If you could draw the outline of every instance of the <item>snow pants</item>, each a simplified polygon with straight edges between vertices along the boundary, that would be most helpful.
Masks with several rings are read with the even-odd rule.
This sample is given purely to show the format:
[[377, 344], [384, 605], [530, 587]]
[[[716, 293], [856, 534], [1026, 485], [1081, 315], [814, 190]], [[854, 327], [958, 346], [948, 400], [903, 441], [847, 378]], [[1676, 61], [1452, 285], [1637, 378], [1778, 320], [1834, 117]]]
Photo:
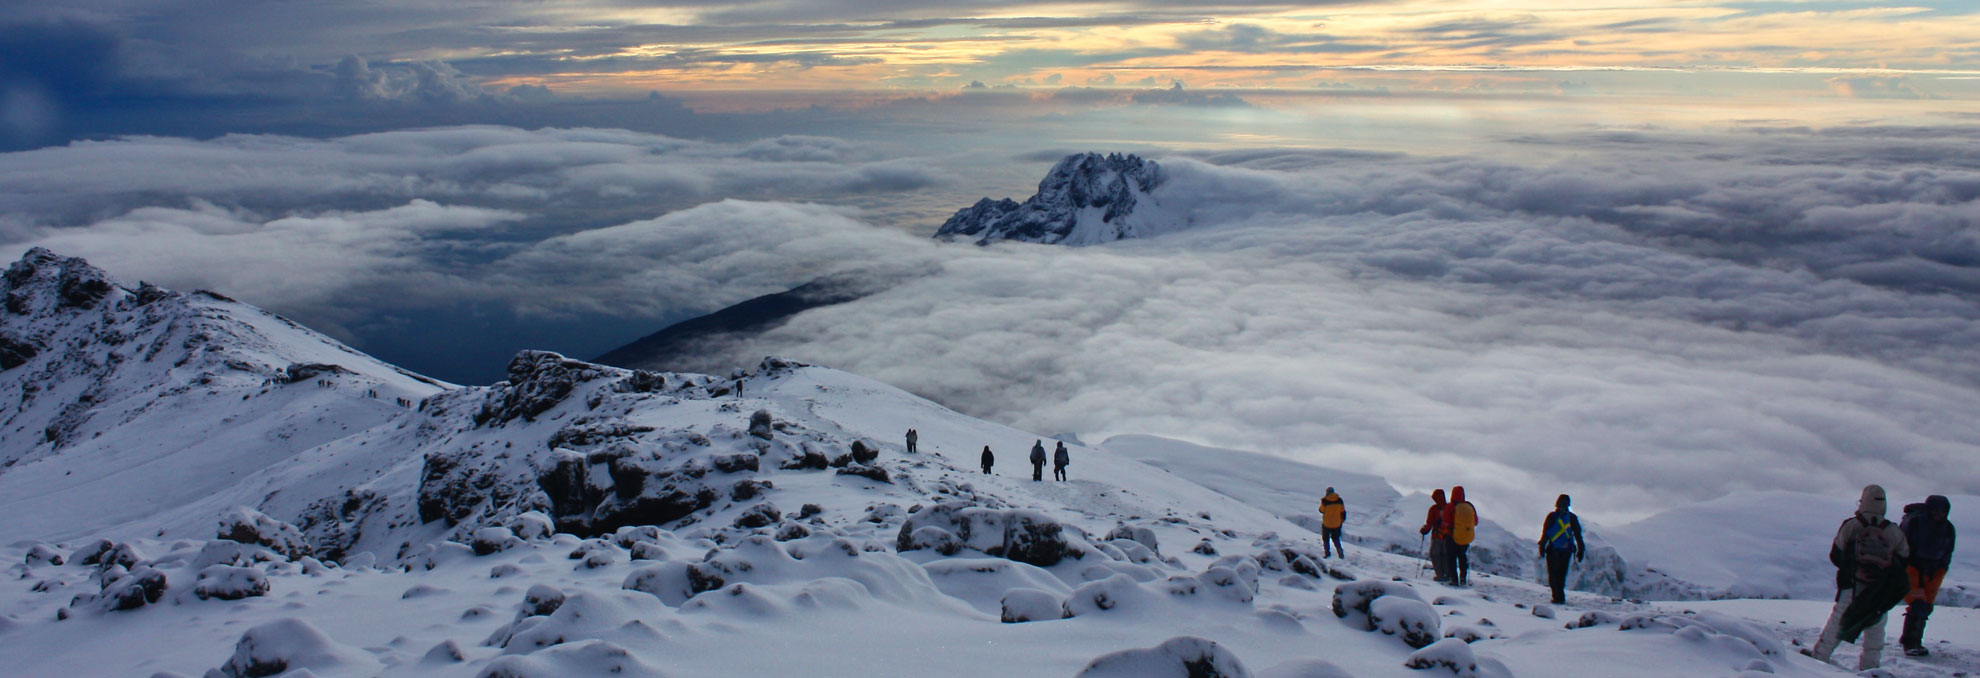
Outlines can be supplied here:
[[[1844, 612], [1855, 598], [1856, 586], [1839, 592], [1835, 606], [1812, 653], [1816, 659], [1827, 662], [1840, 642], [1839, 637]], [[1881, 615], [1864, 632], [1862, 640], [1862, 650], [1858, 663], [1858, 672], [1879, 667], [1882, 650], [1885, 644], [1886, 621], [1889, 615]]]
[[1449, 580], [1447, 566], [1448, 556], [1447, 552], [1449, 540], [1432, 537], [1430, 547], [1429, 556], [1432, 566], [1435, 580], [1440, 582]]
[[1033, 462], [1033, 481], [1042, 481], [1043, 475], [1044, 464], [1041, 460], [1040, 462]]
[[1067, 479], [1066, 472], [1066, 465], [1058, 464], [1054, 464], [1054, 475], [1055, 481], [1064, 481]]
[[1922, 635], [1928, 619], [1935, 606], [1936, 596], [1947, 571], [1941, 569], [1929, 573], [1923, 572], [1914, 566], [1908, 566], [1907, 570], [1912, 590], [1906, 597], [1907, 606], [1904, 625], [1900, 638], [1900, 646], [1909, 649], [1922, 647]]
[[1345, 557], [1345, 551], [1341, 544], [1341, 539], [1343, 528], [1339, 527], [1328, 528], [1323, 526], [1321, 532], [1323, 539], [1323, 546], [1326, 550], [1327, 557], [1332, 557], [1334, 553], [1339, 553], [1341, 557]]
[[1568, 569], [1574, 554], [1572, 550], [1547, 550], [1546, 555], [1546, 564], [1548, 576], [1548, 582], [1551, 590], [1553, 603], [1558, 604], [1565, 602], [1564, 590], [1567, 582]]

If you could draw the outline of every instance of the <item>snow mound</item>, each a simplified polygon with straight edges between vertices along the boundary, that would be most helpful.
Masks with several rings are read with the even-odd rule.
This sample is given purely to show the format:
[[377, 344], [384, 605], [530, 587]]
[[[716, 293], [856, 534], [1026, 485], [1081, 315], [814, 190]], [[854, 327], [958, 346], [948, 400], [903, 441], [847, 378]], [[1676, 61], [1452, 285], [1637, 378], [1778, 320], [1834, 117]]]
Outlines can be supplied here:
[[1482, 659], [1475, 654], [1469, 644], [1459, 639], [1451, 638], [1438, 641], [1414, 652], [1404, 661], [1404, 666], [1412, 669], [1431, 670], [1435, 673], [1447, 672], [1458, 678], [1511, 678], [1511, 673], [1501, 664], [1491, 659]]
[[643, 662], [624, 647], [603, 640], [591, 640], [555, 647], [529, 655], [501, 657], [489, 663], [475, 678], [564, 678], [568, 676], [624, 676], [628, 678], [663, 678], [666, 674]]
[[1002, 598], [1000, 604], [1001, 611], [1000, 620], [1004, 623], [1020, 623], [1064, 618], [1064, 601], [1054, 594], [1036, 589], [1019, 588], [1007, 591]]
[[208, 672], [208, 678], [258, 678], [292, 672], [348, 671], [352, 673], [375, 672], [376, 662], [369, 654], [361, 650], [337, 644], [315, 627], [301, 619], [284, 618], [254, 626], [241, 635], [230, 658], [218, 669]]
[[1248, 678], [1252, 675], [1230, 650], [1210, 640], [1192, 636], [1180, 636], [1168, 640], [1152, 648], [1122, 650], [1096, 658], [1076, 676], [1082, 678]]
[[265, 595], [270, 589], [270, 582], [261, 569], [223, 565], [214, 565], [199, 571], [193, 591], [199, 599], [237, 600]]

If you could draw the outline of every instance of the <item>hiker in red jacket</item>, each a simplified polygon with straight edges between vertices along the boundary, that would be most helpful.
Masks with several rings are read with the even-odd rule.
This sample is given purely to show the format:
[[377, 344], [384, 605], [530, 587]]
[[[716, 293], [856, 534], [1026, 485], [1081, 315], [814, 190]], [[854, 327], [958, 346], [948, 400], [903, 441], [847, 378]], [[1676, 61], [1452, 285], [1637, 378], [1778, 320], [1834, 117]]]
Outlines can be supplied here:
[[1435, 581], [1443, 584], [1453, 580], [1448, 561], [1448, 544], [1450, 535], [1449, 507], [1446, 503], [1444, 490], [1436, 489], [1431, 496], [1433, 503], [1427, 512], [1425, 524], [1418, 532], [1429, 537], [1429, 557], [1433, 566]]

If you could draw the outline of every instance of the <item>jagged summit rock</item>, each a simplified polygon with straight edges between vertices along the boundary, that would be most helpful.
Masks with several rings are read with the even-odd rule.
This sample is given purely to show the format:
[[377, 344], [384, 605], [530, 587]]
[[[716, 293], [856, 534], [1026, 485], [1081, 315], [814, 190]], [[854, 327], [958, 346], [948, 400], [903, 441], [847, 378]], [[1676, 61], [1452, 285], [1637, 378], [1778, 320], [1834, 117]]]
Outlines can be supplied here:
[[1088, 245], [1155, 235], [1186, 225], [1187, 219], [1164, 207], [1155, 192], [1165, 184], [1166, 175], [1160, 165], [1132, 154], [1074, 153], [1061, 160], [1040, 183], [1036, 194], [1023, 202], [985, 198], [953, 215], [938, 231], [935, 237], [949, 240], [968, 239], [982, 245], [1005, 239], [1045, 244]]

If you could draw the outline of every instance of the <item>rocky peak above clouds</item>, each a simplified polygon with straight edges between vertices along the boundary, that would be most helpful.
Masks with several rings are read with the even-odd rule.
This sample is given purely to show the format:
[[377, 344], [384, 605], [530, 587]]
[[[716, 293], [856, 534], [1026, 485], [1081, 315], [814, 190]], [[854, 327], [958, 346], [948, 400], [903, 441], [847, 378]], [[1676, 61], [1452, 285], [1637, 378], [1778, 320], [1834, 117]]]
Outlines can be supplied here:
[[1152, 235], [1173, 228], [1182, 221], [1165, 211], [1154, 193], [1166, 183], [1161, 165], [1132, 154], [1081, 153], [1068, 156], [1057, 163], [1039, 185], [1037, 193], [1023, 202], [985, 198], [955, 214], [938, 230], [936, 237], [950, 240], [969, 239], [981, 245], [1004, 240], [1049, 244], [1087, 245]]

